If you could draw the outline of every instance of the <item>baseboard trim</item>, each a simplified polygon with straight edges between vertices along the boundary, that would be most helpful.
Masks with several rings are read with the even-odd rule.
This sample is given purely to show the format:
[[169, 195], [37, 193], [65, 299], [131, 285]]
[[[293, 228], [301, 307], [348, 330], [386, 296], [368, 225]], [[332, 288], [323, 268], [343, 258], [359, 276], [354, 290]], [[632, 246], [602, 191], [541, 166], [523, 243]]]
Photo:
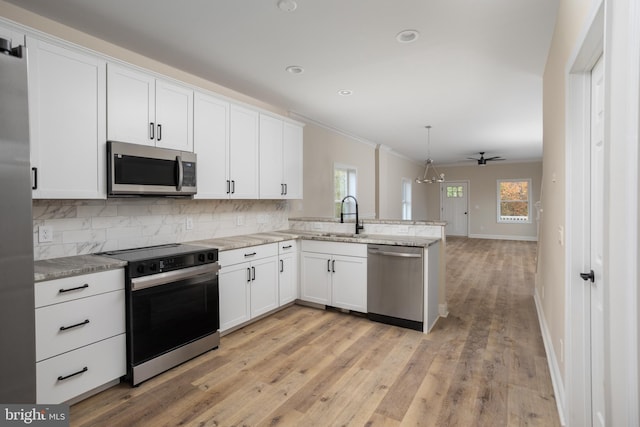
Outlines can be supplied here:
[[469, 238], [487, 239], [498, 240], [503, 240], [526, 241], [536, 241], [539, 239], [534, 236], [524, 236], [502, 235], [496, 235], [474, 234], [469, 234]]
[[445, 318], [449, 315], [447, 302], [443, 304], [439, 304], [438, 307], [439, 316]]
[[551, 337], [549, 332], [540, 301], [537, 288], [534, 294], [534, 299], [540, 327], [550, 372], [560, 422], [562, 426], [566, 426], [565, 409], [565, 390], [557, 359], [556, 358]]

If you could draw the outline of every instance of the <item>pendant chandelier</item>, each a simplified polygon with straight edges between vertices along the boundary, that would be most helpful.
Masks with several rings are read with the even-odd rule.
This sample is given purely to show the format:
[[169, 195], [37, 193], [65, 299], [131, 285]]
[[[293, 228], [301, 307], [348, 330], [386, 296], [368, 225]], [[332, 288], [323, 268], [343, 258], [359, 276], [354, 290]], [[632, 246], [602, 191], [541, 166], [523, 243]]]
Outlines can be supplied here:
[[[430, 132], [431, 126], [427, 124], [426, 128], [428, 133], [428, 143], [427, 158], [425, 162], [425, 170], [422, 178], [418, 177], [414, 181], [419, 184], [424, 183], [432, 184], [433, 183], [440, 183], [445, 181], [444, 173], [439, 173], [436, 168], [430, 156]], [[431, 168], [431, 178], [429, 178], [429, 171]]]

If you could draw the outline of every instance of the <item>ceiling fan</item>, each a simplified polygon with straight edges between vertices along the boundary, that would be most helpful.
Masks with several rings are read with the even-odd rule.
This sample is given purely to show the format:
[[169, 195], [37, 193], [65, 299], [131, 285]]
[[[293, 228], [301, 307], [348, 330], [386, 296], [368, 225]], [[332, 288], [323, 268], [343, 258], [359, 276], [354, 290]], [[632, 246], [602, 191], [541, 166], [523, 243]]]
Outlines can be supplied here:
[[476, 160], [478, 164], [478, 165], [482, 166], [486, 165], [488, 161], [495, 161], [506, 160], [500, 156], [487, 157], [486, 159], [484, 156], [485, 152], [479, 152], [480, 156], [480, 158], [466, 158], [469, 160]]

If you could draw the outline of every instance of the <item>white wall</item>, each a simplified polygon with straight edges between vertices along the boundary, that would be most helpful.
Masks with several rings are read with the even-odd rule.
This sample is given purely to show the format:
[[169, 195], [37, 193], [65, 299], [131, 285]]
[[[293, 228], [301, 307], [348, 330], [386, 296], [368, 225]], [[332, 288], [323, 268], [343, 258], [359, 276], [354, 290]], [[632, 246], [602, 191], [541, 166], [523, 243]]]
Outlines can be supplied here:
[[[469, 236], [476, 237], [499, 238], [499, 237], [528, 240], [537, 240], [537, 230], [536, 211], [533, 204], [540, 199], [540, 191], [542, 179], [542, 162], [530, 162], [528, 163], [490, 163], [486, 166], [480, 167], [476, 165], [464, 166], [438, 167], [438, 171], [444, 173], [447, 181], [469, 181], [468, 193], [469, 197]], [[497, 222], [497, 179], [531, 179], [532, 186], [531, 191], [531, 211], [532, 223], [509, 224]], [[428, 194], [428, 215], [432, 218], [439, 218], [440, 212], [440, 186], [436, 184], [422, 184]]]
[[377, 204], [378, 202], [378, 219], [402, 219], [402, 179], [405, 178], [411, 180], [412, 192], [412, 220], [421, 220], [436, 219], [427, 215], [427, 203], [426, 194], [422, 185], [415, 183], [415, 178], [422, 175], [424, 171], [424, 166], [399, 155], [383, 147], [378, 147], [378, 166], [377, 171], [378, 193]]
[[300, 210], [296, 210], [292, 215], [333, 218], [334, 194], [333, 169], [335, 163], [351, 166], [357, 169], [357, 195], [360, 217], [365, 218], [376, 218], [375, 199], [375, 145], [367, 144], [313, 123], [307, 123], [304, 129], [304, 199]]

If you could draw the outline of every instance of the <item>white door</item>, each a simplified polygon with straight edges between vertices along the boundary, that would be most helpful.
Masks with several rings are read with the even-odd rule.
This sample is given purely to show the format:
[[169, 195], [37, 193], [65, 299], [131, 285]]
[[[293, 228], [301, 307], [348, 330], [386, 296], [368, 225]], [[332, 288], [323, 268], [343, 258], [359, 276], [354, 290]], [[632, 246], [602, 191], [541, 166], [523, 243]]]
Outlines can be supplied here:
[[260, 186], [259, 191], [261, 199], [283, 199], [284, 189], [282, 176], [283, 164], [283, 120], [260, 114], [260, 118], [259, 133], [260, 137], [259, 142], [260, 174]]
[[155, 90], [156, 90], [155, 99], [156, 103], [155, 107], [156, 127], [156, 144], [158, 147], [175, 149], [184, 151], [193, 152], [193, 90], [189, 88], [174, 84], [161, 80], [157, 80]]
[[591, 81], [591, 117], [590, 192], [590, 272], [584, 272], [591, 275], [586, 281], [586, 286], [590, 286], [591, 294], [591, 374], [592, 426], [605, 426], [604, 369], [604, 354], [603, 269], [604, 179], [604, 82], [603, 62], [601, 57], [592, 70]]
[[227, 191], [229, 146], [229, 103], [201, 93], [196, 92], [194, 96], [194, 150], [197, 154], [198, 163], [196, 170], [198, 191], [194, 198], [201, 199], [226, 199], [230, 197]]
[[220, 330], [224, 331], [242, 323], [250, 319], [250, 290], [251, 272], [249, 262], [228, 266], [223, 266], [219, 274], [219, 294], [220, 316]]
[[331, 256], [327, 254], [304, 252], [301, 255], [301, 293], [300, 298], [304, 301], [327, 305], [330, 304], [331, 262]]
[[452, 181], [441, 184], [441, 219], [447, 222], [446, 231], [446, 235], [464, 236], [468, 236], [468, 184], [464, 181]]
[[31, 144], [31, 161], [37, 175], [37, 187], [33, 192], [33, 198], [84, 199], [105, 197], [104, 181], [106, 164], [105, 157], [105, 62], [96, 57], [34, 39], [29, 38], [28, 58], [29, 62], [29, 101]]
[[107, 138], [110, 140], [154, 146], [156, 130], [155, 125], [155, 78], [150, 75], [112, 64], [107, 64]]
[[229, 170], [231, 185], [231, 198], [242, 199], [258, 199], [258, 180], [259, 160], [258, 131], [259, 121], [258, 112], [241, 107], [233, 104], [230, 109], [230, 170]]
[[274, 309], [279, 306], [278, 284], [278, 261], [276, 256], [253, 261], [251, 264], [251, 297], [251, 318], [255, 317]]
[[284, 122], [283, 149], [283, 173], [285, 188], [285, 199], [302, 199], [303, 195], [303, 130], [302, 126]]
[[348, 256], [334, 255], [331, 266], [332, 274], [332, 306], [364, 313], [367, 313], [367, 259], [362, 257], [352, 257]]

